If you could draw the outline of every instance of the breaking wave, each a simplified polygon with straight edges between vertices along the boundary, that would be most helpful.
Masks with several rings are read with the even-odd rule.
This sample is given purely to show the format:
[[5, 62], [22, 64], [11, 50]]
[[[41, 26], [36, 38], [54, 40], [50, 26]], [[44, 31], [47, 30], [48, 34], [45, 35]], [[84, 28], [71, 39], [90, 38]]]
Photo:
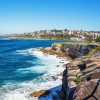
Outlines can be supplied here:
[[[35, 65], [33, 65], [30, 67], [25, 67], [19, 68], [14, 72], [18, 75], [24, 75], [22, 76], [32, 74], [34, 78], [22, 82], [18, 82], [14, 81], [5, 83], [5, 84], [0, 87], [0, 100], [37, 100], [37, 98], [30, 97], [29, 94], [33, 92], [34, 91], [48, 89], [55, 87], [60, 85], [62, 81], [61, 82], [62, 77], [61, 76], [64, 69], [63, 64], [67, 63], [64, 59], [58, 58], [54, 55], [50, 55], [44, 54], [40, 51], [37, 49], [35, 49], [31, 48], [33, 49], [22, 50], [18, 50], [17, 49], [16, 54], [27, 55], [31, 55], [37, 58], [37, 60], [31, 60], [30, 62], [34, 64], [35, 62]], [[48, 100], [52, 100], [50, 98], [50, 96]], [[41, 97], [40, 100], [42, 100]], [[30, 78], [29, 76], [28, 78]]]

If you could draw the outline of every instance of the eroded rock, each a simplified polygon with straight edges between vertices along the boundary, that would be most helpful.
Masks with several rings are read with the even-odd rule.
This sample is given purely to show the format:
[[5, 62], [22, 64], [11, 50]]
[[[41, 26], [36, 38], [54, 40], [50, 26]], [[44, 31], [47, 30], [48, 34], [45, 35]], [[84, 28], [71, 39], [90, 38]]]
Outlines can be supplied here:
[[41, 91], [36, 91], [30, 94], [30, 96], [36, 97], [43, 96], [50, 94], [51, 91], [49, 90], [39, 90]]
[[100, 84], [97, 80], [97, 82], [91, 81], [85, 81], [87, 82], [80, 83], [76, 88], [76, 93], [75, 93], [73, 98], [75, 99], [73, 100], [94, 100], [96, 99], [92, 96], [94, 95], [97, 99], [98, 100], [100, 99]]

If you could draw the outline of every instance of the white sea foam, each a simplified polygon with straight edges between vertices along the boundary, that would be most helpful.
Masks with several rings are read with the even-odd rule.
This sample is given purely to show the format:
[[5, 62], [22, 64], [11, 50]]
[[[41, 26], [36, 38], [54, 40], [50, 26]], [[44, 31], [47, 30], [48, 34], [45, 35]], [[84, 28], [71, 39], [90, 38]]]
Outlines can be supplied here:
[[9, 93], [11, 94], [7, 94], [5, 99], [3, 100], [28, 100], [23, 94], [19, 93]]
[[[37, 57], [41, 63], [41, 65], [33, 66], [29, 68], [21, 68], [16, 71], [19, 74], [24, 74], [28, 73], [27, 74], [31, 72], [36, 72], [41, 73], [45, 72], [43, 73], [45, 74], [37, 78], [30, 81], [26, 81], [22, 83], [10, 83], [9, 85], [9, 83], [0, 88], [0, 93], [3, 92], [1, 96], [0, 100], [39, 100], [36, 98], [30, 97], [29, 94], [34, 91], [40, 90], [49, 89], [53, 87], [55, 87], [60, 85], [62, 81], [61, 79], [62, 79], [61, 75], [57, 75], [62, 73], [64, 69], [64, 67], [62, 67], [64, 63], [66, 63], [68, 62], [63, 59], [60, 59], [58, 58], [54, 55], [46, 55], [41, 52], [41, 51], [34, 49], [30, 49], [26, 50], [18, 50], [17, 53], [26, 54], [30, 54]], [[41, 100], [52, 100], [51, 97], [51, 95], [49, 95], [46, 99], [42, 98], [38, 99]], [[54, 94], [54, 90], [55, 90], [59, 87], [52, 89], [52, 93]], [[56, 80], [51, 77], [54, 76], [57, 78]], [[61, 62], [62, 60], [62, 64]]]

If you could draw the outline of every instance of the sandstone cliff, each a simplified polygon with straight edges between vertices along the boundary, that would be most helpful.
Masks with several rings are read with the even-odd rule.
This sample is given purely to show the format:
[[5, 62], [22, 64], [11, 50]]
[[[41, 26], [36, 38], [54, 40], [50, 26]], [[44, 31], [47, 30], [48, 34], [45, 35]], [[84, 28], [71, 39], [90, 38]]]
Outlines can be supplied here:
[[[67, 64], [66, 68], [63, 73], [62, 83], [61, 96], [61, 100], [100, 100], [100, 56], [98, 55], [96, 56], [92, 55], [91, 57], [87, 57], [87, 54], [92, 51], [97, 51], [93, 53], [96, 54], [96, 53], [100, 54], [100, 45], [90, 44], [70, 43], [56, 43], [52, 45], [52, 50], [63, 53], [67, 56], [65, 57], [69, 57], [76, 60], [72, 60], [69, 64]], [[81, 59], [83, 58], [80, 56], [85, 56], [85, 59]], [[76, 58], [78, 59], [75, 59]]]
[[59, 52], [61, 52], [65, 54], [67, 56], [68, 56], [73, 59], [78, 58], [78, 57], [87, 55], [91, 50], [96, 48], [96, 47], [100, 46], [99, 43], [97, 46], [97, 44], [83, 43], [84, 42], [80, 43], [82, 42], [77, 42], [73, 43], [69, 42], [71, 43], [54, 43], [52, 46], [52, 50]]
[[[65, 66], [66, 66], [65, 70], [63, 72], [62, 81], [62, 85], [61, 89], [56, 91], [60, 98], [58, 99], [63, 100], [100, 100], [100, 45], [98, 44], [79, 43], [78, 43], [54, 43], [51, 48], [45, 48], [39, 49], [44, 53], [46, 53], [52, 55], [56, 54], [58, 58], [59, 57], [63, 57], [68, 58], [70, 57], [71, 58], [69, 63], [64, 65]], [[50, 90], [41, 90], [32, 93], [31, 96], [44, 96], [50, 94]], [[52, 96], [52, 100], [59, 100], [54, 96]], [[92, 52], [92, 56], [86, 56], [90, 54], [91, 54], [91, 50]]]

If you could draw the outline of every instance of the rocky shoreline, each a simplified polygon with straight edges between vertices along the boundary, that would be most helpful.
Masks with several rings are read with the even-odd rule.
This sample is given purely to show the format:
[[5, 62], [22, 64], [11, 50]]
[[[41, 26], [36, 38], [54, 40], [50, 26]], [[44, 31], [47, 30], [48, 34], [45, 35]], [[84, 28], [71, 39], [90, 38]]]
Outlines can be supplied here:
[[[70, 44], [57, 43], [53, 44], [51, 48], [41, 48], [40, 51], [42, 51], [44, 54], [55, 55], [58, 57], [60, 57], [70, 61], [69, 63], [64, 64], [65, 70], [63, 71], [62, 80], [62, 84], [60, 89], [56, 90], [57, 95], [59, 96], [59, 100], [99, 100], [100, 96], [100, 56], [95, 54], [90, 56], [87, 55], [91, 52], [91, 51], [97, 49], [95, 48], [100, 48], [100, 45], [88, 44], [82, 45], [84, 44]], [[44, 90], [36, 91], [30, 94], [31, 96], [38, 97], [44, 97], [50, 94], [51, 93], [51, 89], [49, 90]], [[56, 96], [52, 96], [52, 100], [58, 100], [58, 97]], [[100, 53], [99, 49], [96, 53], [100, 54]], [[55, 77], [54, 78], [55, 80]]]

